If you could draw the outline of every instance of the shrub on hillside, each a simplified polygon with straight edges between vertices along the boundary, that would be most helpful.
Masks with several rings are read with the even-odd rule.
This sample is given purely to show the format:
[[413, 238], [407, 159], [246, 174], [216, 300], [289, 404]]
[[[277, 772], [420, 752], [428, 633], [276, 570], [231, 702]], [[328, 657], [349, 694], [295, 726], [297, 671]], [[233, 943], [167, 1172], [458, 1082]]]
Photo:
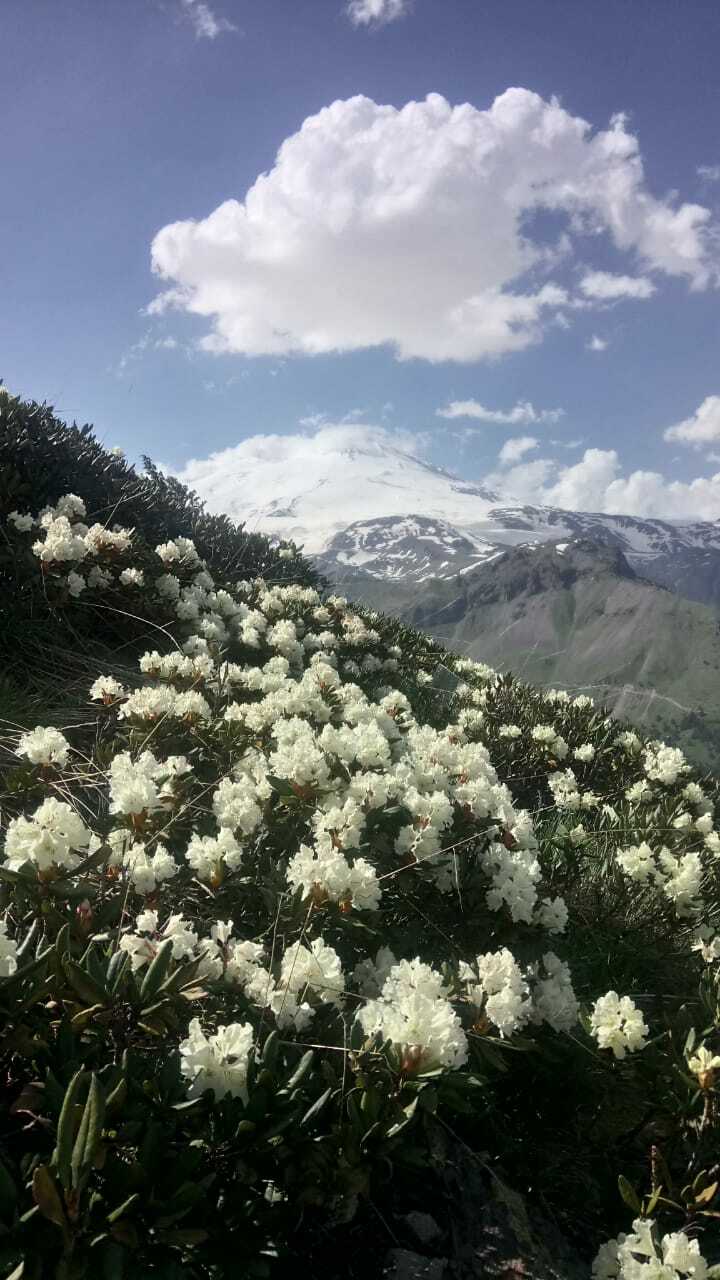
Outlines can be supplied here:
[[550, 1206], [590, 1257], [623, 1226], [623, 1200], [634, 1216], [630, 1233], [603, 1246], [594, 1267], [597, 1278], [703, 1277], [718, 1248], [716, 1072], [720, 1066], [717, 929], [720, 838], [714, 827], [715, 783], [696, 780], [680, 752], [621, 728], [585, 698], [545, 695], [443, 651], [422, 636], [305, 586], [213, 575], [184, 535], [153, 546], [120, 530], [90, 538], [78, 502], [65, 497], [38, 523], [14, 515], [5, 530], [54, 607], [73, 622], [87, 593], [114, 593], [162, 625], [132, 681], [98, 670], [81, 725], [4, 735], [0, 1009], [4, 1010], [0, 1261], [17, 1277], [154, 1275], [183, 1278], [273, 1274], [287, 1257], [314, 1275], [316, 1241], [335, 1232], [337, 1276], [343, 1229], [379, 1196], [392, 1204], [391, 1177], [419, 1168], [428, 1186], [446, 1134], [457, 1134], [501, 1179]]
[[[267, 538], [236, 525], [225, 516], [208, 516], [200, 499], [173, 477], [166, 476], [146, 457], [142, 473], [126, 462], [120, 451], [101, 446], [90, 426], [66, 426], [49, 406], [13, 397], [0, 385], [0, 648], [8, 689], [0, 688], [0, 706], [15, 703], [17, 687], [32, 686], [39, 671], [45, 680], [57, 680], [57, 669], [78, 663], [79, 655], [108, 645], [116, 650], [120, 664], [133, 654], [133, 641], [152, 639], [152, 627], [164, 624], [164, 610], [133, 612], [136, 597], [111, 588], [129, 563], [122, 540], [113, 539], [113, 530], [120, 527], [134, 531], [133, 559], [143, 559], [142, 545], [153, 546], [178, 537], [190, 537], [213, 572], [236, 578], [264, 575], [269, 581], [318, 583], [318, 574], [293, 548], [274, 547]], [[39, 579], [30, 541], [17, 537], [19, 530], [10, 518], [16, 512], [21, 525], [28, 513], [55, 507], [61, 497], [81, 492], [86, 532], [77, 530], [66, 568], [77, 571], [83, 566], [90, 571], [80, 608], [74, 611], [71, 626], [62, 606], [69, 592], [78, 589], [77, 573], [60, 576], [47, 558], [42, 561], [44, 575]], [[102, 563], [105, 576], [102, 599], [95, 585]], [[63, 536], [58, 525], [54, 543]]]

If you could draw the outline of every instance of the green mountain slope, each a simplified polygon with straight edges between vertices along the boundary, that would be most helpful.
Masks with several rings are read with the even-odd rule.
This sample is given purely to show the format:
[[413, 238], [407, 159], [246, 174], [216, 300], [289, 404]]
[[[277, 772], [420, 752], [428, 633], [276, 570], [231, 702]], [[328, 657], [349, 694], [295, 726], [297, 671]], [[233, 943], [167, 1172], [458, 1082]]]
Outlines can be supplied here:
[[452, 649], [541, 685], [588, 692], [608, 705], [615, 714], [675, 740], [701, 763], [713, 767], [720, 756], [720, 613], [637, 577], [619, 550], [578, 540], [532, 548], [515, 548], [490, 563], [451, 581], [430, 581], [412, 589], [401, 584], [353, 582], [352, 594], [425, 630]]

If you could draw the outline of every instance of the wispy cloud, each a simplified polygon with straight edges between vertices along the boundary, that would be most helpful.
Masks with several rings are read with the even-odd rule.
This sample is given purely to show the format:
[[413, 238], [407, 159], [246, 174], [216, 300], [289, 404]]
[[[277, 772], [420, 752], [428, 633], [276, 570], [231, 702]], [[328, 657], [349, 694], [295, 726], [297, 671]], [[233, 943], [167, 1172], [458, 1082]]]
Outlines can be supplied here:
[[720, 442], [720, 396], [712, 395], [706, 397], [693, 414], [687, 419], [664, 430], [664, 439], [668, 442], [678, 442], [697, 448]]
[[593, 335], [591, 339], [586, 344], [586, 349], [593, 352], [602, 352], [606, 350], [609, 344], [607, 340], [602, 338], [597, 335]]
[[536, 409], [530, 401], [519, 401], [509, 410], [490, 409], [473, 399], [462, 401], [454, 401], [436, 411], [436, 415], [446, 419], [469, 418], [489, 423], [510, 426], [556, 423], [564, 416], [564, 410], [560, 408], [554, 409]]
[[697, 171], [698, 176], [705, 181], [710, 182], [716, 182], [720, 181], [720, 163], [713, 165], [704, 165], [698, 166]]
[[522, 436], [507, 440], [500, 450], [499, 459], [502, 466], [514, 465], [527, 453], [537, 448], [540, 443], [537, 438], [530, 436]]
[[182, 14], [189, 21], [193, 28], [197, 39], [206, 39], [213, 40], [223, 33], [238, 32], [237, 26], [224, 17], [218, 17], [204, 0], [180, 0]]
[[314, 412], [302, 417], [298, 421], [299, 425], [309, 430], [313, 431], [331, 422], [336, 426], [346, 425], [361, 421], [367, 418], [367, 410], [360, 408], [353, 408], [339, 417], [332, 418], [329, 414], [322, 412]]
[[404, 17], [409, 13], [413, 0], [349, 0], [346, 10], [351, 22], [356, 26], [384, 25]]
[[655, 285], [646, 277], [635, 277], [601, 271], [593, 271], [585, 274], [580, 283], [580, 289], [587, 298], [599, 301], [616, 301], [622, 299], [648, 299], [656, 292]]
[[179, 349], [180, 343], [173, 336], [155, 337], [149, 329], [141, 338], [130, 346], [121, 356], [113, 371], [119, 377], [124, 376], [130, 367], [148, 352], [160, 350], [172, 350]]

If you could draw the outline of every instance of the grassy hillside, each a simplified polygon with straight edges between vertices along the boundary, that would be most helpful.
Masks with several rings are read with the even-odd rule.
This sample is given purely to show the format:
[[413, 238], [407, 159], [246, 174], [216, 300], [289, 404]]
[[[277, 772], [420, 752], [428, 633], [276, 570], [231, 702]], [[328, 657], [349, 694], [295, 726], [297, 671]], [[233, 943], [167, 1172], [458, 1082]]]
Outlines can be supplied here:
[[82, 494], [88, 526], [127, 527], [150, 546], [180, 537], [191, 538], [212, 571], [239, 579], [264, 575], [271, 582], [299, 582], [312, 586], [320, 580], [315, 568], [293, 551], [281, 551], [261, 534], [247, 532], [224, 516], [208, 516], [198, 496], [174, 479], [164, 476], [147, 457], [142, 471], [129, 464], [119, 450], [107, 449], [98, 441], [91, 426], [65, 425], [50, 406], [12, 396], [0, 385], [0, 718], [31, 726], [40, 714], [51, 723], [59, 722], [84, 694], [92, 671], [115, 669], [122, 674], [148, 646], [156, 647], [166, 621], [162, 611], [149, 617], [147, 607], [134, 608], [141, 600], [116, 586], [108, 591], [87, 590], [77, 599], [71, 622], [62, 608], [68, 593], [57, 592], [49, 601], [43, 580], [37, 578], [37, 560], [7, 521], [13, 511], [41, 511], [69, 493]]
[[[20, 499], [0, 525], [6, 550], [5, 651], [31, 681], [21, 637], [28, 623], [56, 646], [52, 705], [62, 719], [0, 725], [0, 1274], [15, 1280], [227, 1280], [232, 1276], [360, 1280], [403, 1266], [457, 1280], [523, 1272], [543, 1280], [579, 1280], [593, 1268], [597, 1280], [634, 1280], [648, 1264], [664, 1280], [699, 1280], [720, 1257], [716, 1085], [720, 1056], [720, 835], [714, 823], [720, 788], [675, 750], [615, 723], [590, 697], [554, 697], [453, 652], [396, 619], [374, 616], [308, 584], [293, 548], [263, 551], [270, 574], [213, 568], [186, 534], [158, 538], [159, 508], [148, 530], [90, 522], [90, 497], [60, 493], [48, 511]], [[554, 627], [575, 626], [586, 605], [558, 594]], [[78, 436], [56, 432], [58, 467], [70, 469]]]

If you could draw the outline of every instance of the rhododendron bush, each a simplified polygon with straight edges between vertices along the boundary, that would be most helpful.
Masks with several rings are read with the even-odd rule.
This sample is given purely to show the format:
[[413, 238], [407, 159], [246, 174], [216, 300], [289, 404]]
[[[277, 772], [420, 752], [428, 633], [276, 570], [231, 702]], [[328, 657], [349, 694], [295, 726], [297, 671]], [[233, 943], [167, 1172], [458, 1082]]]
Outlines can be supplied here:
[[[2, 533], [49, 611], [71, 621], [90, 606], [152, 621], [153, 646], [95, 673], [71, 723], [3, 727], [0, 952], [1, 1063], [0, 1261], [16, 1277], [266, 1275], [301, 1257], [312, 1275], [312, 1232], [342, 1231], [413, 1168], [430, 1182], [439, 1132], [452, 1134], [512, 1185], [563, 1212], [598, 1277], [703, 1277], [718, 1257], [716, 1072], [720, 1064], [717, 999], [719, 840], [714, 782], [697, 779], [678, 750], [625, 731], [586, 697], [537, 692], [300, 581], [216, 576], [184, 535], [151, 546], [134, 530], [92, 519], [81, 496], [66, 493], [44, 511], [21, 505], [8, 512]], [[276, 558], [291, 576], [301, 558], [288, 546]]]

